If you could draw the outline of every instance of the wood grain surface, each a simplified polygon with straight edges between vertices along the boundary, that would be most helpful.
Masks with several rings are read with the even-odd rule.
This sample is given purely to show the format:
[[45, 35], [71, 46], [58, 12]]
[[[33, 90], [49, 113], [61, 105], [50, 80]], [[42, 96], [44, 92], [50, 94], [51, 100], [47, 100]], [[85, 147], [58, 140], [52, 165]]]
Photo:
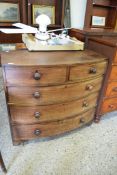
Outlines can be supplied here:
[[[47, 67], [47, 68], [36, 66], [31, 66], [27, 67], [9, 67], [5, 68], [6, 77], [6, 81], [8, 85], [18, 85], [22, 86], [41, 85], [46, 85], [53, 84], [64, 83], [66, 80], [67, 68], [65, 67]], [[36, 73], [40, 75], [40, 78], [38, 79], [35, 78]]]
[[[20, 89], [17, 85], [17, 87], [8, 87], [8, 103], [11, 104], [16, 104], [23, 105], [21, 104], [32, 105], [45, 105], [49, 104], [60, 103], [69, 101], [81, 98], [94, 92], [98, 92], [101, 87], [101, 85], [103, 78], [104, 77], [100, 77], [92, 80], [79, 83], [76, 83], [65, 85], [42, 87], [20, 87]], [[37, 97], [34, 96], [38, 95], [37, 96]]]
[[15, 142], [21, 140], [28, 140], [42, 137], [46, 137], [53, 136], [64, 133], [68, 131], [70, 131], [79, 127], [86, 124], [87, 123], [92, 121], [94, 117], [95, 108], [92, 109], [86, 112], [81, 115], [76, 116], [68, 119], [54, 122], [45, 123], [41, 124], [29, 125], [16, 125], [12, 126], [13, 136], [13, 138]]
[[31, 124], [44, 122], [55, 121], [69, 118], [70, 117], [77, 115], [86, 111], [92, 108], [92, 107], [96, 107], [97, 103], [98, 92], [94, 93], [92, 93], [92, 94], [79, 100], [72, 100], [74, 101], [58, 104], [49, 105], [39, 106], [20, 106], [12, 105], [10, 106], [11, 122], [15, 124]]
[[77, 64], [99, 62], [102, 60], [108, 59], [107, 58], [95, 52], [90, 50], [80, 51], [62, 51], [54, 52], [56, 51], [46, 52], [29, 52], [26, 50], [18, 50], [16, 51], [11, 51], [7, 53], [1, 53], [1, 61], [2, 65], [8, 65], [13, 66], [11, 65], [18, 66], [27, 66], [31, 65], [31, 66], [35, 65], [46, 66], [68, 65]]

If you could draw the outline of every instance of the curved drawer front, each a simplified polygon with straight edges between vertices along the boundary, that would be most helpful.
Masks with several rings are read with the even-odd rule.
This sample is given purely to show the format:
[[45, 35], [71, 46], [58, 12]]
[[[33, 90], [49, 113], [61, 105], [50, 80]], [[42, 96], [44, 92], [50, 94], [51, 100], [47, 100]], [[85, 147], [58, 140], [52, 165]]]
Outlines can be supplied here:
[[109, 79], [110, 81], [115, 80], [117, 80], [117, 66], [114, 66], [113, 64], [111, 72]]
[[104, 74], [106, 69], [107, 63], [108, 62], [101, 62], [99, 63], [91, 64], [87, 64], [75, 66], [71, 67], [70, 72], [70, 78], [68, 79], [72, 80], [76, 80], [86, 78], [96, 77], [95, 76]]
[[29, 85], [46, 85], [51, 84], [62, 83], [66, 81], [66, 67], [46, 67], [44, 68], [36, 66], [34, 67], [31, 66], [27, 67], [14, 67], [10, 66], [12, 67], [5, 67], [6, 79], [7, 84], [10, 85], [18, 85], [22, 86]]
[[95, 111], [95, 109], [94, 108], [82, 114], [83, 115], [78, 116], [68, 119], [55, 122], [43, 123], [44, 124], [27, 125], [16, 125], [12, 126], [13, 136], [14, 140], [16, 141], [20, 139], [21, 140], [27, 140], [36, 138], [41, 137], [47, 137], [56, 135], [61, 134], [66, 132], [77, 128], [93, 120]]
[[113, 97], [116, 96], [117, 96], [117, 82], [111, 82], [109, 83], [108, 84], [108, 85], [105, 96], [108, 97], [112, 97], [113, 95]]
[[71, 102], [54, 105], [40, 106], [25, 107], [21, 106], [10, 106], [10, 111], [11, 115], [12, 123], [27, 124], [35, 123], [40, 122], [38, 123], [42, 122], [55, 120], [59, 120], [67, 118], [73, 116], [78, 115], [78, 114], [90, 109], [93, 107], [95, 107], [97, 102], [98, 93], [96, 93], [89, 95], [89, 96], [79, 100], [71, 101]]
[[117, 110], [117, 98], [112, 98], [108, 99], [104, 100], [104, 101], [101, 108], [101, 114], [102, 114], [116, 110]]
[[65, 102], [77, 99], [83, 97], [99, 90], [100, 89], [103, 77], [100, 77], [89, 81], [77, 83], [66, 85], [57, 86], [45, 87], [19, 87], [8, 87], [8, 94], [9, 94], [8, 98], [8, 102], [11, 103], [17, 104], [21, 104], [30, 105], [28, 104], [37, 105], [41, 105], [52, 104], [56, 103]]

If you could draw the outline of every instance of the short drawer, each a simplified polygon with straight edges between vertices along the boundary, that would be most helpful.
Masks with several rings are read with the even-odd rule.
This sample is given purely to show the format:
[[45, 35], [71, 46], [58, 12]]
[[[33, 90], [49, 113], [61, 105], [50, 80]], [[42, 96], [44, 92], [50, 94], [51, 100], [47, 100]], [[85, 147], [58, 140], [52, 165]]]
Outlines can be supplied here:
[[40, 106], [23, 106], [16, 106], [12, 105], [8, 108], [10, 108], [11, 120], [12, 123], [27, 124], [28, 124], [52, 121], [57, 120], [59, 120], [71, 117], [79, 114], [92, 108], [92, 107], [96, 107], [97, 100], [98, 94], [99, 93], [95, 93], [90, 95], [89, 96], [79, 100], [76, 100], [66, 103], [52, 105]]
[[113, 82], [115, 81], [108, 83], [108, 84], [105, 96], [108, 97], [112, 97], [117, 96], [117, 82]]
[[110, 81], [115, 80], [117, 80], [117, 66], [113, 65], [112, 68], [111, 73], [109, 79]]
[[101, 77], [88, 81], [84, 82], [76, 83], [65, 85], [56, 86], [46, 87], [8, 87], [8, 103], [11, 104], [11, 103], [13, 104], [38, 105], [42, 105], [53, 104], [58, 103], [65, 102], [77, 99], [84, 97], [89, 94], [94, 92], [99, 91], [100, 88], [102, 83], [103, 77]]
[[66, 67], [45, 67], [33, 66], [35, 67], [30, 66], [24, 67], [26, 66], [20, 67], [7, 66], [5, 67], [6, 81], [8, 85], [18, 85], [22, 86], [29, 85], [46, 85], [51, 84], [62, 83], [66, 81]]
[[71, 67], [70, 72], [70, 78], [68, 79], [72, 80], [76, 80], [86, 78], [90, 78], [95, 76], [104, 74], [106, 69], [107, 63], [108, 62], [102, 62], [98, 63], [90, 64], [85, 64]]
[[95, 111], [94, 107], [93, 109], [90, 110], [86, 112], [81, 115], [75, 116], [75, 117], [64, 120], [52, 122], [39, 124], [31, 125], [16, 125], [12, 126], [12, 130], [13, 136], [14, 141], [25, 140], [33, 139], [41, 137], [46, 137], [53, 136], [64, 133], [71, 130], [75, 129], [92, 121], [94, 117]]
[[105, 99], [103, 102], [101, 109], [101, 114], [102, 114], [116, 110], [117, 110], [117, 98], [108, 98], [110, 99]]

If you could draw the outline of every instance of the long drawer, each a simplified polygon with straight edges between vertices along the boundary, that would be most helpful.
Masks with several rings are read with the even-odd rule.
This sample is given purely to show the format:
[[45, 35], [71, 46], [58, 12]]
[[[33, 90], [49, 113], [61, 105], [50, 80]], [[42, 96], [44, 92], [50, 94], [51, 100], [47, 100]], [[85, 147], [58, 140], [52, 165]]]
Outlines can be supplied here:
[[117, 98], [108, 98], [110, 99], [105, 99], [103, 102], [101, 109], [101, 112], [100, 113], [102, 114], [116, 110], [117, 110]]
[[12, 67], [6, 66], [5, 69], [6, 79], [6, 83], [9, 85], [17, 85], [21, 86], [30, 85], [44, 85], [60, 83], [64, 83], [66, 80], [66, 67], [44, 67], [34, 66], [24, 67], [10, 66]]
[[112, 81], [114, 82], [109, 82], [107, 88], [105, 96], [108, 97], [113, 97], [117, 96], [117, 81]]
[[26, 124], [30, 124], [39, 122], [39, 123], [41, 122], [65, 119], [65, 118], [69, 118], [69, 117], [77, 115], [96, 106], [98, 94], [98, 92], [93, 94], [92, 94], [87, 97], [84, 98], [79, 100], [75, 100], [67, 103], [58, 104], [43, 106], [16, 106], [12, 105], [10, 106], [11, 122], [13, 123]]
[[101, 75], [105, 73], [106, 65], [107, 67], [107, 62], [103, 61], [105, 62], [101, 62], [92, 64], [84, 64], [76, 66], [71, 67], [70, 70], [70, 78], [68, 79], [72, 80], [76, 80], [86, 78], [91, 78], [96, 76]]
[[57, 86], [45, 87], [8, 87], [8, 103], [11, 104], [11, 103], [14, 104], [37, 105], [41, 105], [52, 104], [57, 103], [66, 102], [84, 97], [89, 94], [98, 91], [100, 88], [102, 83], [103, 77], [101, 77], [88, 81], [83, 82]]
[[12, 130], [13, 136], [14, 141], [23, 140], [28, 140], [41, 137], [47, 137], [56, 135], [61, 134], [68, 131], [75, 129], [93, 120], [95, 111], [95, 108], [92, 109], [86, 112], [81, 115], [79, 115], [75, 117], [64, 120], [53, 122], [45, 123], [41, 124], [29, 125], [16, 125], [12, 126]]

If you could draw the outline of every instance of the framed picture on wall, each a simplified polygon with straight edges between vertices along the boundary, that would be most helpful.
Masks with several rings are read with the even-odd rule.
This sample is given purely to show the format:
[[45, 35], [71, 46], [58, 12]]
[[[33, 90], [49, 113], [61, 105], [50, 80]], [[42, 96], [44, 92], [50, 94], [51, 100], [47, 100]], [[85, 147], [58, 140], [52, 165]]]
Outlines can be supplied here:
[[50, 17], [51, 21], [51, 24], [55, 24], [55, 6], [51, 6], [41, 5], [32, 5], [32, 16], [33, 24], [36, 24], [36, 20], [37, 16], [39, 16], [41, 14], [45, 14]]
[[0, 23], [9, 23], [20, 22], [20, 16], [19, 7], [19, 3], [15, 3], [11, 1], [12, 2], [0, 2]]
[[106, 21], [106, 17], [94, 16], [92, 16], [92, 26], [105, 26]]

